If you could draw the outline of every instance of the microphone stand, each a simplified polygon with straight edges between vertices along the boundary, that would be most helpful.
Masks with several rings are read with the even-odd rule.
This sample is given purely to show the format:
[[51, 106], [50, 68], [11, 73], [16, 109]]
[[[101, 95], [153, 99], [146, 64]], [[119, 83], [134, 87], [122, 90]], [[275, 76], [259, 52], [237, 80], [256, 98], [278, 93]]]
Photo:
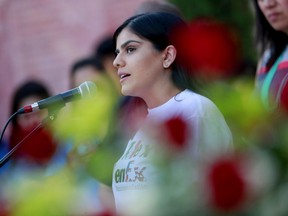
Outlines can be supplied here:
[[48, 110], [48, 116], [43, 119], [41, 123], [40, 122], [36, 128], [35, 128], [25, 137], [16, 145], [5, 155], [1, 158], [0, 163], [0, 168], [6, 164], [13, 155], [21, 146], [23, 144], [31, 138], [33, 134], [35, 134], [40, 131], [40, 129], [44, 128], [45, 125], [49, 122], [51, 122], [55, 120], [59, 110], [54, 109], [52, 110]]

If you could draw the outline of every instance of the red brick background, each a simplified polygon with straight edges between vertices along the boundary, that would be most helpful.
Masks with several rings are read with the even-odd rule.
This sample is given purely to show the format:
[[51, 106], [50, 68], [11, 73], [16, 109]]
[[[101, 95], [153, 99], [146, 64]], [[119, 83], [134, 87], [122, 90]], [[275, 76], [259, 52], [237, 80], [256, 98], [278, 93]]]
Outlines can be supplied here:
[[89, 53], [94, 45], [105, 35], [111, 32], [125, 19], [130, 16], [143, 0], [0, 0], [0, 99], [1, 108], [0, 117], [0, 125], [1, 131], [10, 114], [10, 98], [15, 87], [27, 79], [36, 78], [44, 81], [51, 90], [52, 95], [58, 93], [68, 90], [68, 74], [70, 66], [73, 61]]

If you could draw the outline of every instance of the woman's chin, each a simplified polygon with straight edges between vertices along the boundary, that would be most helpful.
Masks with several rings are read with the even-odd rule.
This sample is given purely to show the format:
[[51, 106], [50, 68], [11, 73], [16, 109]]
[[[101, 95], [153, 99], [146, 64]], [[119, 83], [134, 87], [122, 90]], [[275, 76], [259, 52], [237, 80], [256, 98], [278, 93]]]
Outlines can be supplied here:
[[124, 87], [126, 86], [122, 86], [121, 91], [122, 95], [127, 96], [131, 96], [134, 94], [131, 92], [132, 91], [126, 88]]

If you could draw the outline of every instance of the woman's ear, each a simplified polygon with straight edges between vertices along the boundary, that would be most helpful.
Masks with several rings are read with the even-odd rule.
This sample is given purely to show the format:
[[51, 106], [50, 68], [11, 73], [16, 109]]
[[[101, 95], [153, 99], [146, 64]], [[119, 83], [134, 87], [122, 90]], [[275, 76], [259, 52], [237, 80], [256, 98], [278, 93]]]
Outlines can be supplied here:
[[172, 64], [176, 58], [177, 52], [176, 48], [172, 45], [170, 45], [166, 47], [164, 51], [164, 56], [163, 67], [165, 68], [169, 68]]

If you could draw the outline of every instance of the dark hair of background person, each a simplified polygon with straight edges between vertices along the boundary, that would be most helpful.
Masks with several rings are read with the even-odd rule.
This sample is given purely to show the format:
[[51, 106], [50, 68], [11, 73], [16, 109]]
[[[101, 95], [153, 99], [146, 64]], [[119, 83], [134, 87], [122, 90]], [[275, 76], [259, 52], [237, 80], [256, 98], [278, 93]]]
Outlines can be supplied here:
[[270, 25], [258, 6], [257, 0], [253, 0], [254, 11], [255, 15], [255, 21], [256, 33], [255, 38], [257, 45], [259, 45], [260, 52], [261, 56], [267, 48], [271, 48], [272, 53], [270, 58], [268, 62], [268, 66], [272, 66], [275, 61], [285, 48], [288, 43], [288, 35], [283, 32], [277, 31]]
[[[37, 96], [40, 98], [46, 98], [50, 96], [50, 93], [47, 88], [42, 82], [35, 80], [30, 80], [32, 81], [28, 81], [23, 84], [16, 89], [12, 98], [11, 115], [15, 113], [19, 108], [20, 104], [22, 101], [24, 99], [31, 96]], [[13, 126], [17, 127], [17, 120], [15, 117], [12, 121]]]
[[103, 67], [100, 61], [95, 58], [91, 57], [89, 57], [81, 59], [73, 64], [71, 68], [71, 72], [72, 74], [77, 72], [77, 70], [85, 66], [91, 66], [91, 65], [95, 67], [96, 69], [103, 70]]
[[[161, 51], [165, 49], [169, 45], [174, 44], [170, 41], [172, 33], [175, 33], [176, 28], [187, 28], [187, 24], [183, 20], [182, 18], [174, 14], [162, 12], [155, 12], [153, 13], [148, 13], [152, 16], [145, 16], [145, 14], [135, 15], [128, 19], [120, 26], [116, 30], [113, 37], [116, 48], [116, 41], [118, 36], [122, 31], [123, 29], [127, 28], [137, 35], [141, 37], [146, 39], [152, 43], [155, 49]], [[187, 71], [187, 67], [182, 64], [178, 54], [176, 58], [172, 65], [172, 80], [176, 86], [177, 86], [181, 89], [189, 89], [194, 88], [194, 84], [191, 76]], [[152, 22], [151, 17], [157, 18], [158, 22]], [[177, 52], [181, 52], [178, 49]]]
[[95, 71], [102, 73], [104, 70], [104, 68], [100, 60], [93, 56], [87, 56], [89, 57], [85, 57], [78, 60], [73, 63], [70, 69], [70, 86], [71, 88], [75, 87], [75, 82], [74, 84], [73, 78], [77, 72], [81, 71], [79, 70], [85, 67], [91, 67], [95, 69]]
[[155, 0], [153, 1], [146, 1], [144, 2], [136, 9], [135, 14], [136, 15], [144, 13], [158, 12], [162, 12], [171, 13], [181, 17], [183, 17], [182, 14], [181, 10], [175, 5], [169, 2], [160, 0], [156, 1]]
[[95, 44], [92, 54], [95, 58], [99, 59], [104, 68], [104, 70], [112, 85], [111, 85], [117, 93], [120, 93], [120, 84], [119, 79], [116, 68], [113, 66], [113, 62], [115, 58], [115, 46], [114, 46], [112, 34], [107, 34], [109, 35], [104, 36], [99, 42]]
[[96, 45], [94, 55], [102, 61], [103, 61], [105, 57], [110, 57], [111, 55], [115, 55], [115, 49], [113, 41], [113, 37], [111, 36], [106, 36]]

